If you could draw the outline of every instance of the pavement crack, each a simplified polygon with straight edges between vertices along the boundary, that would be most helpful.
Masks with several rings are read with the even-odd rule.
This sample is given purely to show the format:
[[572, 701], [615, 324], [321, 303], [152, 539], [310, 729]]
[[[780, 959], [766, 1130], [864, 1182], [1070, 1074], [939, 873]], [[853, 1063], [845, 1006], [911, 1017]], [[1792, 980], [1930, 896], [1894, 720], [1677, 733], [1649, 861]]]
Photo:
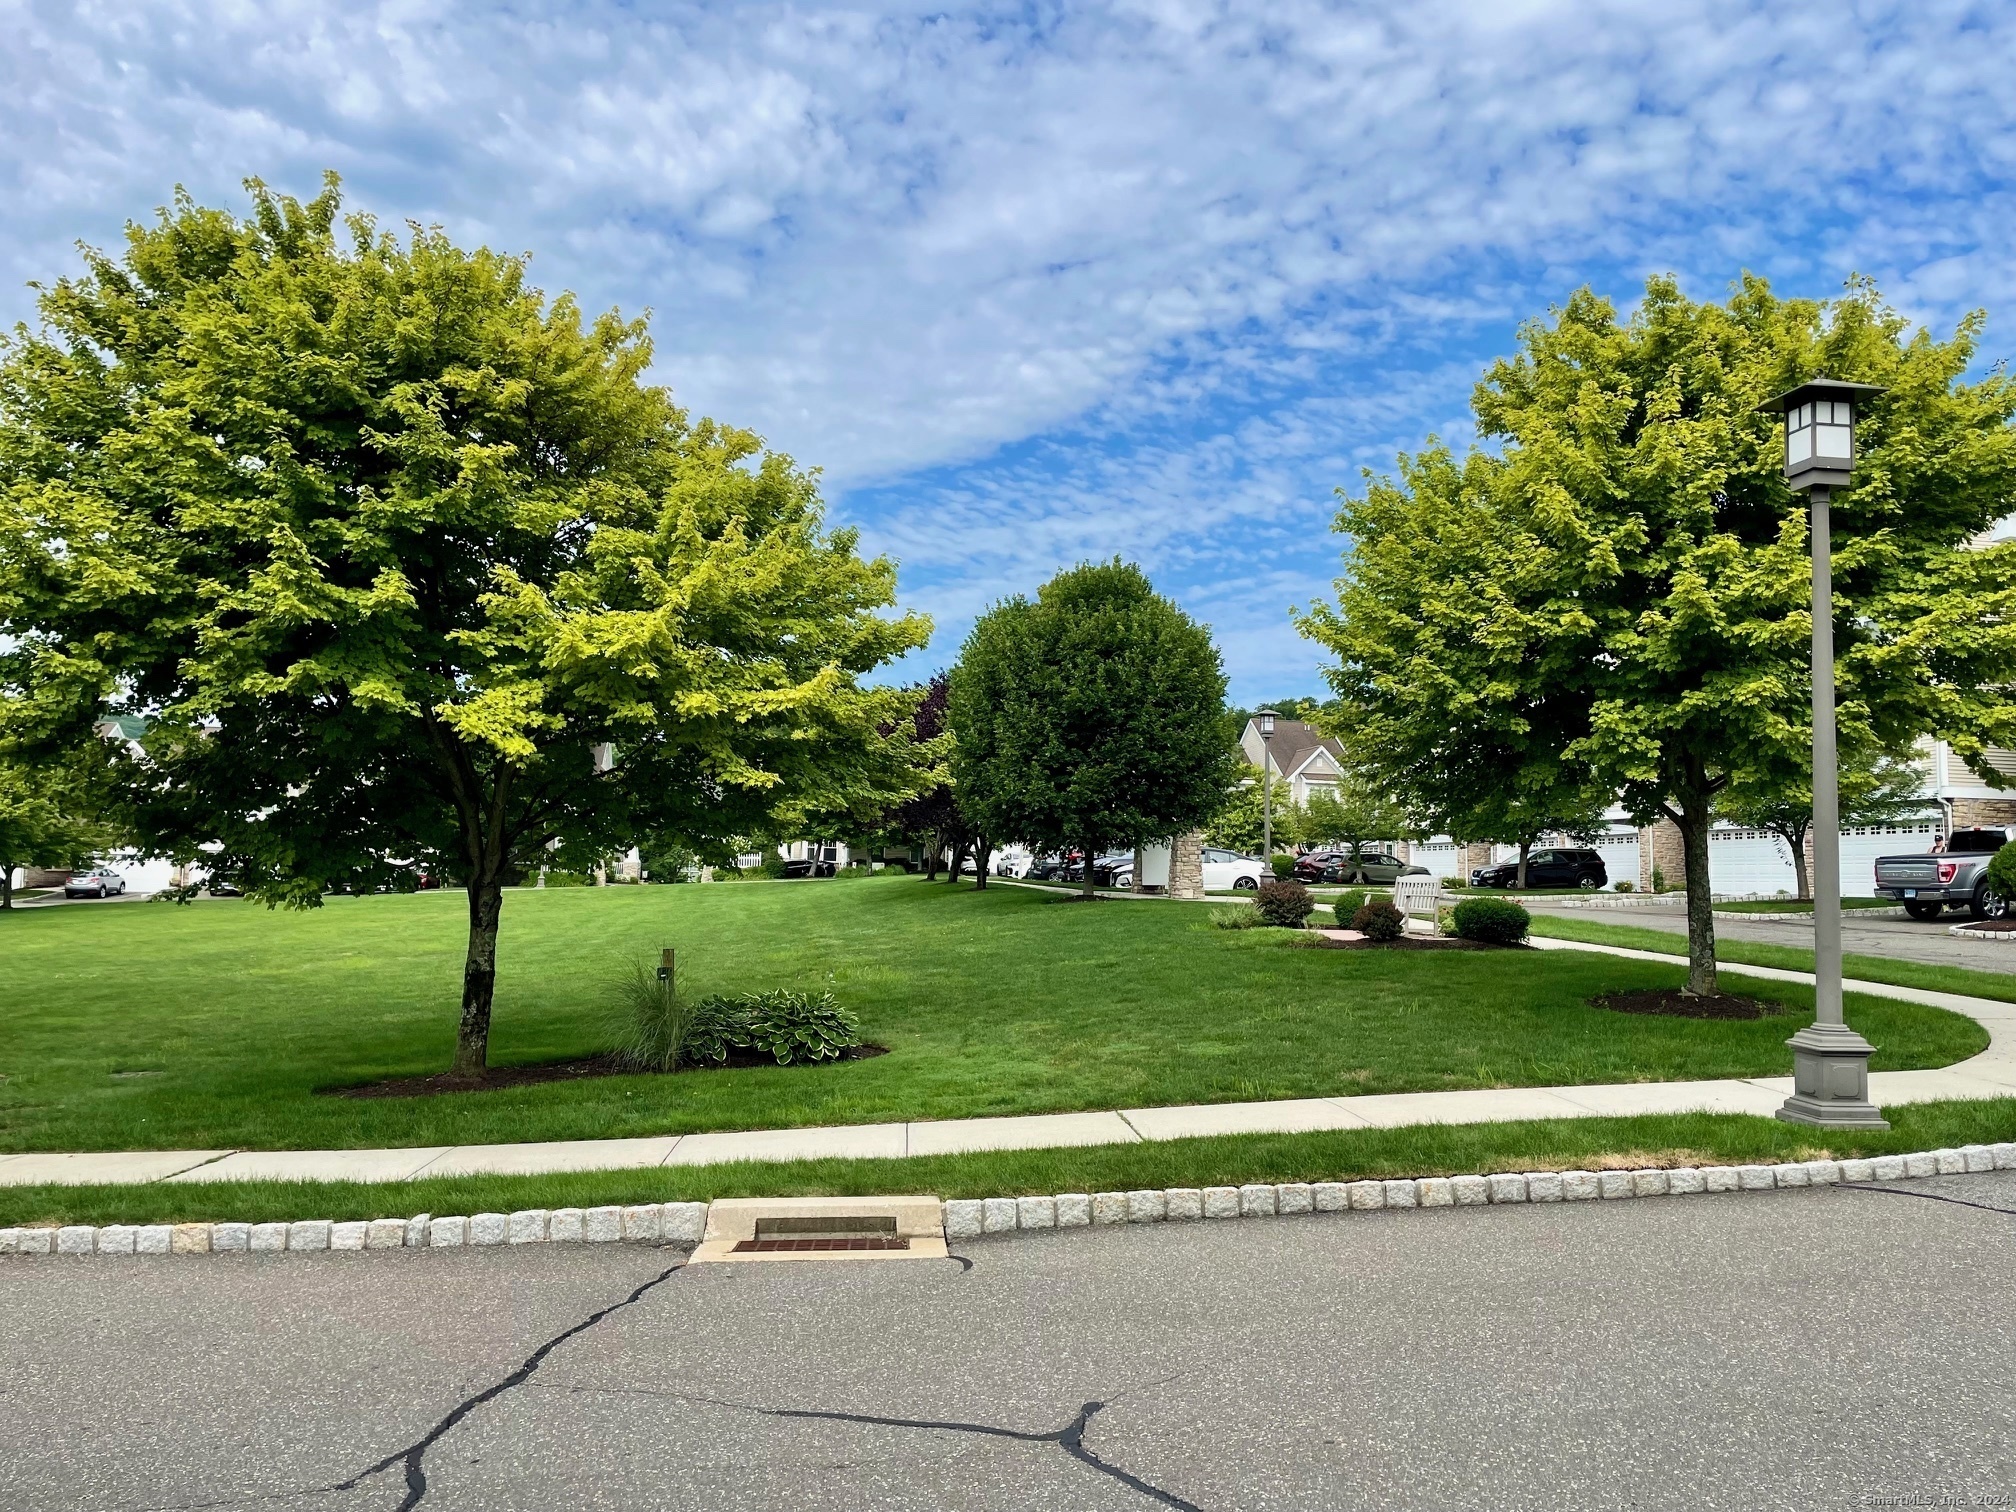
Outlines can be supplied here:
[[557, 1347], [592, 1328], [612, 1314], [630, 1306], [685, 1267], [681, 1264], [672, 1266], [636, 1287], [625, 1297], [598, 1310], [540, 1345], [511, 1374], [460, 1402], [419, 1439], [346, 1480], [304, 1494], [349, 1491], [374, 1476], [403, 1465], [407, 1492], [398, 1512], [410, 1512], [426, 1497], [428, 1486], [424, 1460], [429, 1450], [479, 1407], [525, 1384]]
[[1838, 1186], [1845, 1189], [1907, 1196], [1944, 1202], [2016, 1217], [2016, 1209], [2002, 1207], [1961, 1198], [1946, 1194], [1855, 1182], [1839, 1182]]
[[966, 1433], [1035, 1444], [1055, 1443], [1076, 1461], [1163, 1505], [1185, 1512], [1203, 1512], [1199, 1507], [1107, 1461], [1084, 1444], [1084, 1435], [1094, 1416], [1107, 1405], [1104, 1401], [1085, 1402], [1074, 1419], [1063, 1428], [1045, 1433], [1034, 1433], [989, 1425], [946, 1420], [907, 1419], [836, 1411], [755, 1408], [751, 1409], [772, 1417], [842, 1421], [871, 1425]]
[[[774, 1408], [693, 1393], [632, 1386], [584, 1386], [558, 1383], [541, 1389], [598, 1394], [651, 1396], [715, 1406], [776, 1418], [846, 1422], [867, 1425], [963, 1433], [1033, 1444], [1055, 1443], [1077, 1461], [1178, 1512], [1204, 1512], [1199, 1507], [1107, 1461], [1083, 1443], [1085, 1434], [1094, 1416], [1112, 1403], [1107, 1401], [1085, 1402], [1076, 1417], [1063, 1428], [1047, 1432], [1032, 1432], [954, 1420], [913, 1419], [833, 1410]], [[1172, 1376], [1126, 1393], [1130, 1396], [1166, 1383]]]

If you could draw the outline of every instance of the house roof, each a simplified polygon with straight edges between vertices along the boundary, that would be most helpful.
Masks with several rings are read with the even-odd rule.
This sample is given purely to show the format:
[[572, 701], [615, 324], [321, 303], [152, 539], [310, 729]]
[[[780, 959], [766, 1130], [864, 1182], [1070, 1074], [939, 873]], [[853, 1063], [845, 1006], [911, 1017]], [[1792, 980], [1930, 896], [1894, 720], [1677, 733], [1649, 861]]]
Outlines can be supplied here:
[[1343, 754], [1342, 744], [1334, 738], [1324, 736], [1304, 722], [1277, 717], [1273, 736], [1263, 744], [1278, 774], [1291, 778], [1319, 752], [1327, 753], [1341, 766]]

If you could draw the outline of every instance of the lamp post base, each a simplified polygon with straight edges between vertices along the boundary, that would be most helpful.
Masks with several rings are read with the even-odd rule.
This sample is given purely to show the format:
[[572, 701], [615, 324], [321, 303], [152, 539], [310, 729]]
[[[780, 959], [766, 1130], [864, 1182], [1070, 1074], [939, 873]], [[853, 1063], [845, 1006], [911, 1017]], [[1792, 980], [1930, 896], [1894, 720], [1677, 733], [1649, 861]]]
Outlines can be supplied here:
[[1890, 1126], [1867, 1096], [1868, 1062], [1874, 1048], [1856, 1032], [1840, 1024], [1815, 1024], [1799, 1031], [1786, 1042], [1795, 1051], [1794, 1093], [1776, 1113], [1779, 1120], [1817, 1127], [1848, 1129], [1886, 1129]]

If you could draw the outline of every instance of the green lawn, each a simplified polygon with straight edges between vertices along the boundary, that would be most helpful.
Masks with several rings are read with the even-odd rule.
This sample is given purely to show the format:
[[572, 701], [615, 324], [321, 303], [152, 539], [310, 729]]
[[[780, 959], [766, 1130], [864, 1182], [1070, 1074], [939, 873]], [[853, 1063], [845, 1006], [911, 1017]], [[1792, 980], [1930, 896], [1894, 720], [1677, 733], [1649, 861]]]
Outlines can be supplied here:
[[[0, 919], [8, 1007], [0, 1027], [0, 1147], [8, 1150], [234, 1146], [304, 1148], [563, 1139], [1368, 1092], [1783, 1073], [1786, 1036], [1810, 1014], [1810, 991], [1785, 984], [1741, 983], [1794, 1011], [1749, 1023], [1620, 1016], [1585, 1005], [1592, 994], [1680, 982], [1680, 968], [1586, 954], [1345, 952], [1309, 949], [1287, 931], [1215, 931], [1204, 908], [1149, 902], [1066, 903], [1022, 888], [971, 889], [896, 877], [853, 882], [514, 891], [505, 902], [493, 1063], [533, 1062], [592, 1053], [607, 1044], [608, 983], [633, 959], [675, 945], [688, 992], [829, 986], [891, 1055], [837, 1066], [628, 1077], [409, 1101], [314, 1097], [313, 1088], [442, 1070], [449, 1061], [463, 946], [464, 900], [451, 894], [331, 900], [323, 910], [291, 914], [233, 901], [27, 911]], [[1853, 1019], [1879, 1046], [1878, 1070], [1949, 1064], [1986, 1043], [1978, 1025], [1941, 1011], [1883, 1000], [1850, 1000]]]
[[[1860, 980], [2016, 1002], [2016, 974], [1943, 966], [1847, 952], [1843, 958], [1845, 977]], [[1626, 947], [1685, 957], [1687, 949], [1686, 937], [1676, 932], [1636, 926], [1601, 923], [1586, 919], [1547, 915], [1533, 917], [1532, 933], [1550, 937]], [[1718, 961], [1811, 972], [1815, 969], [1814, 951], [1806, 948], [1720, 938], [1715, 942]]]
[[780, 1195], [923, 1193], [965, 1197], [1576, 1168], [1605, 1169], [1784, 1161], [1897, 1153], [2006, 1140], [2016, 1135], [2016, 1099], [1910, 1105], [1888, 1110], [1889, 1131], [1817, 1131], [1758, 1116], [1690, 1114], [1202, 1138], [1138, 1144], [881, 1160], [838, 1160], [592, 1172], [531, 1177], [440, 1178], [383, 1184], [244, 1182], [181, 1185], [0, 1187], [0, 1224], [290, 1220], [308, 1217], [346, 1219]]

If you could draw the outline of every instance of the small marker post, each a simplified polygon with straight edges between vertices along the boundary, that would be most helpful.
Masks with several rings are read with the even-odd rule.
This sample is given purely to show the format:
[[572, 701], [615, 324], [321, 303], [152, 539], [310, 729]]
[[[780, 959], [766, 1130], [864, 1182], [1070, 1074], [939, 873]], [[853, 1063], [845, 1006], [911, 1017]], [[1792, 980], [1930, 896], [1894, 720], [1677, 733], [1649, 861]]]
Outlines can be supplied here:
[[661, 952], [661, 960], [657, 973], [658, 979], [667, 984], [669, 990], [675, 990], [675, 951], [671, 948], [664, 948]]

